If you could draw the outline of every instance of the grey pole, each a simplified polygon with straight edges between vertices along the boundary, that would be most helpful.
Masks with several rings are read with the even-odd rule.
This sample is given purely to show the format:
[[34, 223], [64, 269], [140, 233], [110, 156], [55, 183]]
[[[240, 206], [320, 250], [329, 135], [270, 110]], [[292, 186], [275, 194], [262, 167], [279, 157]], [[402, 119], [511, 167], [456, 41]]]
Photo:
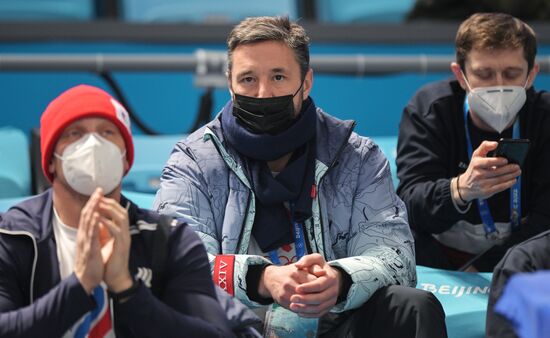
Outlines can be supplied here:
[[[201, 74], [214, 73], [225, 75], [226, 57], [225, 52], [200, 50], [193, 54], [0, 54], [0, 71], [91, 71], [95, 72], [114, 71], [193, 71]], [[448, 72], [450, 63], [454, 60], [454, 56], [448, 55], [435, 56], [426, 54], [401, 56], [393, 55], [381, 55], [350, 54], [346, 55], [311, 55], [311, 67], [318, 73], [364, 76], [371, 75], [401, 73], [406, 72], [424, 74], [435, 72]], [[542, 73], [550, 73], [550, 56], [542, 56], [537, 59]]]

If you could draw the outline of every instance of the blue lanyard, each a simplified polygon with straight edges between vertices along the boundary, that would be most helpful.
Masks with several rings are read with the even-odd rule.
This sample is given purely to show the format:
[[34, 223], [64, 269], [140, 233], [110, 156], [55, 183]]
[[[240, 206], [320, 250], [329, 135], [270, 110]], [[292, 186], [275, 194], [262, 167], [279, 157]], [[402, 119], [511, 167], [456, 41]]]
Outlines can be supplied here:
[[[297, 260], [298, 260], [304, 256], [306, 251], [305, 244], [305, 239], [301, 223], [295, 221], [294, 216], [294, 205], [292, 204], [290, 205], [291, 217], [291, 222], [293, 226], [293, 234], [295, 241], [295, 249]], [[281, 265], [280, 259], [276, 249], [269, 251], [270, 260], [276, 265]]]
[[[521, 176], [519, 176], [515, 184], [510, 188], [510, 220], [513, 230], [518, 229], [520, 223], [521, 213]], [[486, 199], [476, 199], [480, 216], [484, 225], [485, 232], [487, 237], [495, 238], [497, 232], [493, 218]], [[464, 102], [464, 120], [466, 135], [467, 147], [469, 159], [471, 160], [473, 151], [468, 124], [468, 117], [469, 107], [467, 97]], [[520, 137], [519, 122], [519, 115], [513, 125], [513, 138], [516, 139]]]

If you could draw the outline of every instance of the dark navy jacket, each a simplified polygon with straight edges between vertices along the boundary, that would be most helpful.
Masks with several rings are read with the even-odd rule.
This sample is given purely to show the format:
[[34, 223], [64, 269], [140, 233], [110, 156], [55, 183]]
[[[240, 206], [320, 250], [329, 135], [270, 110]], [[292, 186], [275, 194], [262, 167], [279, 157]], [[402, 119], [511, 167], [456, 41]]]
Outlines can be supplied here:
[[493, 274], [487, 312], [486, 331], [487, 337], [494, 338], [513, 338], [517, 337], [511, 322], [501, 315], [494, 312], [494, 307], [498, 300], [501, 296], [509, 279], [516, 274], [533, 272], [543, 270], [550, 270], [550, 231], [546, 231], [523, 242], [509, 249], [504, 257], [495, 268]]
[[[160, 299], [154, 296], [150, 289], [153, 278], [151, 264], [153, 238], [159, 218], [157, 213], [141, 209], [130, 202], [129, 212], [130, 230], [132, 240], [129, 265], [130, 271], [140, 281], [137, 293], [125, 303], [113, 305], [114, 326], [117, 337], [168, 337], [172, 336], [207, 337], [232, 336], [223, 312], [217, 303], [206, 252], [198, 236], [186, 225], [174, 221], [168, 241], [165, 276]], [[0, 337], [60, 337], [81, 317], [96, 306], [93, 298], [87, 295], [74, 273], [61, 281], [52, 224], [52, 195], [49, 191], [16, 205], [0, 216]], [[126, 206], [129, 201], [122, 196], [120, 204]]]

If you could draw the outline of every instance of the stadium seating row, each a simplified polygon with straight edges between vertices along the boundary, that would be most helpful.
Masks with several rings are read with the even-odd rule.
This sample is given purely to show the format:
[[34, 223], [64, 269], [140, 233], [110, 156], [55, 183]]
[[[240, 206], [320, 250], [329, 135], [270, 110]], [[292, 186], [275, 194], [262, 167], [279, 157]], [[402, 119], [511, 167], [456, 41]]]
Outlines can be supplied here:
[[[35, 190], [32, 186], [31, 162], [28, 139], [24, 132], [16, 128], [10, 127], [2, 127], [0, 131], [0, 199], [18, 198], [31, 195]], [[134, 140], [135, 151], [134, 164], [129, 174], [124, 178], [123, 189], [128, 191], [154, 194], [158, 188], [161, 171], [168, 158], [170, 153], [174, 146], [184, 136], [180, 135], [161, 135], [157, 136], [135, 135]]]
[[[299, 0], [234, 0], [230, 1], [224, 0], [119, 0], [118, 4], [121, 18], [129, 22], [237, 22], [248, 16], [269, 15], [286, 15], [293, 19], [303, 16], [299, 11]], [[379, 22], [401, 22], [414, 4], [414, 0], [394, 0], [390, 1], [380, 0], [347, 0], [343, 2], [336, 0], [315, 0], [316, 14], [318, 21], [326, 23]], [[0, 20], [67, 20], [84, 21], [93, 20], [96, 16], [97, 1], [91, 0], [0, 0]]]
[[[123, 190], [151, 194], [156, 192], [159, 186], [159, 180], [162, 169], [171, 151], [176, 143], [185, 136], [181, 135], [157, 135], [153, 136], [143, 135], [134, 135], [135, 156], [133, 168], [124, 179], [122, 184]], [[0, 177], [0, 198], [11, 198], [30, 195], [33, 190], [31, 184], [31, 176], [29, 146], [26, 135], [21, 130], [10, 127], [0, 128]], [[393, 136], [380, 136], [373, 139], [389, 160], [394, 187], [397, 187], [398, 180], [396, 174], [395, 160], [396, 156], [396, 146], [397, 138]]]

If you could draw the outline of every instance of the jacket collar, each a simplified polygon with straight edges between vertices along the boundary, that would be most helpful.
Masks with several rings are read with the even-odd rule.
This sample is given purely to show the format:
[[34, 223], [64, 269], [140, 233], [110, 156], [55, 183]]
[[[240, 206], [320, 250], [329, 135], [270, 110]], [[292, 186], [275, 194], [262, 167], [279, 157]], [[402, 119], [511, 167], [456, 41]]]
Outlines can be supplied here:
[[12, 207], [6, 212], [0, 216], [0, 223], [3, 228], [10, 231], [24, 231], [32, 235], [37, 242], [41, 242], [49, 237], [52, 231], [51, 222], [53, 212], [52, 203], [52, 191], [51, 188], [41, 194], [25, 200]]
[[[37, 243], [39, 243], [51, 237], [53, 232], [52, 228], [53, 204], [53, 191], [51, 187], [43, 193], [25, 200], [14, 206], [5, 213], [0, 216], [0, 226], [5, 229], [11, 231], [24, 231], [33, 236]], [[136, 224], [140, 216], [140, 208], [121, 194], [120, 204], [124, 207], [128, 207], [129, 219], [129, 224]]]

